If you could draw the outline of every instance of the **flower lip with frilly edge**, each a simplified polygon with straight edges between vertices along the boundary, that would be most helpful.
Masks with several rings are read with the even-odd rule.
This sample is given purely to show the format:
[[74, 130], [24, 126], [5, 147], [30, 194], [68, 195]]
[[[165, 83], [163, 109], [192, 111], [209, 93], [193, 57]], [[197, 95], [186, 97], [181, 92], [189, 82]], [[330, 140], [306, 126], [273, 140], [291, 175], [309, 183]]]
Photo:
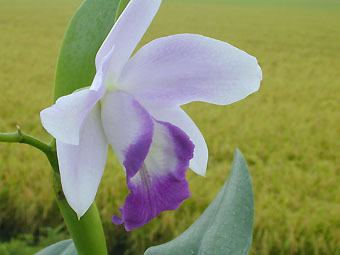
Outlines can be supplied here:
[[127, 178], [127, 186], [130, 192], [120, 210], [123, 217], [113, 216], [113, 223], [118, 224], [124, 223], [128, 231], [144, 225], [163, 211], [177, 209], [190, 194], [185, 174], [188, 167], [204, 177], [207, 165], [208, 151], [204, 138], [195, 124], [180, 106], [193, 101], [200, 101], [222, 105], [230, 104], [239, 100], [258, 90], [262, 77], [262, 72], [255, 58], [227, 43], [199, 35], [189, 34], [180, 34], [157, 39], [147, 44], [131, 57], [134, 50], [151, 23], [161, 4], [161, 0], [131, 0], [127, 7], [115, 24], [98, 52], [95, 60], [97, 72], [90, 88], [84, 89], [58, 99], [55, 104], [41, 112], [41, 118], [44, 128], [56, 138], [57, 150], [62, 185], [67, 201], [79, 217], [83, 216], [93, 202], [106, 164], [108, 144], [112, 147], [119, 161], [125, 169]]

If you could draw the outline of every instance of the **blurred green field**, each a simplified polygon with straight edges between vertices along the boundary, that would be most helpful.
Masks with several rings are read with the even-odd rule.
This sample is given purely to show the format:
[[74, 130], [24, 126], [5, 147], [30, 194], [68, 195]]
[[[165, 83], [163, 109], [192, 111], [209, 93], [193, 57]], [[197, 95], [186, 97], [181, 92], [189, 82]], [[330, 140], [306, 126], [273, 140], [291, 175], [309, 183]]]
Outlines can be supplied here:
[[[111, 215], [117, 213], [127, 193], [124, 174], [111, 150], [108, 164], [96, 198], [103, 220], [110, 248], [123, 255], [142, 254], [146, 247], [168, 241], [182, 232], [196, 219], [215, 196], [228, 175], [233, 153], [236, 147], [240, 148], [249, 163], [254, 185], [256, 209], [254, 239], [251, 255], [340, 255], [340, 84], [340, 2], [335, 0], [288, 1], [262, 0], [216, 0], [184, 1], [166, 0], [143, 40], [142, 45], [157, 37], [184, 32], [201, 34], [228, 42], [257, 57], [265, 75], [260, 91], [244, 100], [229, 106], [218, 106], [201, 103], [193, 103], [184, 107], [200, 128], [207, 141], [210, 154], [207, 179], [188, 172], [192, 197], [183, 203], [178, 211], [165, 212], [149, 224], [138, 230], [126, 233], [122, 226], [114, 226], [111, 222]], [[48, 141], [49, 137], [40, 125], [39, 112], [51, 104], [56, 59], [66, 25], [81, 0], [61, 0], [55, 1], [33, 0], [0, 0], [0, 132], [12, 132], [19, 123], [23, 131]], [[21, 233], [32, 233], [38, 241], [38, 236], [43, 234], [43, 228], [59, 226], [62, 220], [53, 199], [48, 162], [41, 153], [25, 145], [9, 144], [0, 144], [0, 240], [7, 240]], [[16, 254], [27, 255], [22, 251]]]

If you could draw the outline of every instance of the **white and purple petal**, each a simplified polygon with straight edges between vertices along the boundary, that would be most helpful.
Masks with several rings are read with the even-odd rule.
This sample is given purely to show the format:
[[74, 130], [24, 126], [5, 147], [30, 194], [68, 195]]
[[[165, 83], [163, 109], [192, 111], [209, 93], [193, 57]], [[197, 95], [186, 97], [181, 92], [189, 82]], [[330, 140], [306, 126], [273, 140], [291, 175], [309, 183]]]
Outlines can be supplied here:
[[122, 69], [128, 60], [150, 25], [160, 6], [162, 0], [131, 0], [111, 30], [98, 52], [96, 58], [96, 63], [97, 69], [102, 63], [104, 58], [113, 47], [115, 49], [110, 61], [109, 75], [108, 80], [114, 83], [119, 76]]
[[142, 106], [129, 94], [122, 92], [111, 92], [104, 96], [101, 102], [102, 108], [102, 113], [101, 113], [104, 130], [107, 138], [121, 164], [125, 167], [128, 176], [133, 176], [141, 169], [144, 161], [149, 151], [153, 136], [154, 124], [152, 118], [143, 106]]
[[117, 83], [119, 88], [128, 92], [135, 96], [137, 100], [143, 104], [151, 104], [156, 107], [165, 106], [171, 107], [185, 104], [194, 101], [201, 101], [223, 105], [230, 104], [244, 98], [250, 94], [258, 90], [262, 77], [262, 73], [256, 59], [245, 52], [227, 43], [217, 40], [199, 35], [189, 34], [179, 34], [157, 39], [144, 46], [131, 58], [124, 68], [122, 73]]
[[181, 108], [176, 106], [171, 108], [153, 107], [148, 107], [147, 109], [149, 112], [155, 119], [163, 121], [168, 122], [178, 127], [184, 131], [189, 137], [192, 142], [195, 146], [194, 151], [194, 157], [190, 161], [189, 167], [196, 173], [200, 175], [205, 176], [206, 171], [207, 167], [208, 157], [208, 150], [207, 145], [203, 136], [199, 129], [193, 121]]
[[59, 164], [62, 188], [66, 198], [69, 204], [79, 217], [83, 216], [93, 202], [103, 173], [105, 167], [107, 154], [108, 144], [105, 137], [100, 119], [100, 109], [99, 105], [95, 105], [86, 118], [82, 129], [80, 135], [79, 145], [66, 144], [58, 140], [56, 141], [57, 145], [57, 153]]
[[142, 226], [157, 216], [157, 215], [166, 210], [174, 210], [178, 208], [184, 200], [190, 197], [190, 193], [187, 180], [186, 181], [185, 176], [190, 160], [193, 156], [194, 146], [187, 135], [179, 128], [167, 122], [155, 121], [155, 126], [153, 140], [148, 154], [141, 169], [134, 176], [127, 174], [127, 182], [130, 193], [125, 200], [125, 204], [120, 209], [123, 217], [115, 216], [112, 217], [113, 222], [118, 225], [124, 223], [127, 231], [132, 230]]

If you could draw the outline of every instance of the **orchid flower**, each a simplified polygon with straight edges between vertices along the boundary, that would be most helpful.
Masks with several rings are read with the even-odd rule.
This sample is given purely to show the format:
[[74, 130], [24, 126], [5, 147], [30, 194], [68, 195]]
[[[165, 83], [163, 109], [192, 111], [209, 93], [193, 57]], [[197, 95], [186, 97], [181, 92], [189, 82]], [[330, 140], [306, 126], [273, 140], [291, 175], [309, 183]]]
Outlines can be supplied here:
[[187, 114], [181, 109], [181, 105], [196, 101], [201, 101], [221, 105], [227, 105], [242, 99], [258, 90], [262, 77], [262, 72], [255, 58], [227, 43], [199, 35], [189, 34], [180, 34], [156, 39], [147, 44], [131, 57], [137, 45], [150, 25], [160, 6], [162, 0], [132, 0], [114, 25], [98, 52], [95, 61], [97, 71], [91, 87], [80, 90], [58, 99], [55, 104], [41, 112], [41, 118], [44, 128], [55, 137], [63, 191], [68, 202], [79, 217], [83, 216], [93, 202], [105, 167], [108, 147], [109, 143], [126, 172], [128, 189], [130, 193], [125, 200], [125, 204], [120, 209], [122, 216], [113, 216], [112, 220], [116, 224], [124, 223], [127, 231], [144, 225], [163, 211], [177, 209], [190, 194], [185, 174], [188, 167], [198, 174], [204, 176], [206, 171], [208, 156], [207, 146], [201, 132]]

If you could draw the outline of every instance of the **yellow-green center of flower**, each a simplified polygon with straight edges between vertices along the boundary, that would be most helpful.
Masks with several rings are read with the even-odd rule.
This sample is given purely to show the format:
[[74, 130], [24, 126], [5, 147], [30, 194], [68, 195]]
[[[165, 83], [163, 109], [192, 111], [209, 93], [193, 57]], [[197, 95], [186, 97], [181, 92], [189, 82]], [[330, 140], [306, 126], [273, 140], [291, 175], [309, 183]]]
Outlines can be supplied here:
[[118, 90], [117, 85], [115, 81], [115, 79], [112, 79], [114, 78], [108, 76], [105, 81], [105, 86], [107, 90], [111, 92], [116, 91]]

